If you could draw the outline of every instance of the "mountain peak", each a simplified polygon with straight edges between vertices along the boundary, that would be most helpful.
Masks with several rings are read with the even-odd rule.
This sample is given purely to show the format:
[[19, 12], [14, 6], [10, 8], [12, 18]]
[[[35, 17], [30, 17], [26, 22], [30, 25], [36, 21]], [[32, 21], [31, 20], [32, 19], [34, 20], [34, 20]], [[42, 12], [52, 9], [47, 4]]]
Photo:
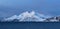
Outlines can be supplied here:
[[24, 12], [19, 15], [14, 15], [8, 18], [6, 18], [2, 21], [9, 21], [18, 20], [20, 22], [21, 21], [25, 22], [23, 21], [38, 21], [36, 22], [41, 21], [47, 20], [44, 18], [49, 17], [44, 15], [45, 14], [40, 14], [34, 11], [29, 12], [27, 11], [25, 12]]

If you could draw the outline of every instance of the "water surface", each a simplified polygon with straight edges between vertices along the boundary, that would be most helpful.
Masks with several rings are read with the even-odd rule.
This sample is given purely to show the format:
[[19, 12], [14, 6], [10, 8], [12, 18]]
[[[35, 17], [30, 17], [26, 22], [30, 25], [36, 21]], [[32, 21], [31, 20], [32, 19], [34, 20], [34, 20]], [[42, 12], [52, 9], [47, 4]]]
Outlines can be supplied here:
[[6, 23], [8, 22], [2, 23], [0, 21], [0, 29], [60, 29], [60, 22], [52, 22], [54, 23], [48, 22], [50, 23], [44, 22], [10, 22]]

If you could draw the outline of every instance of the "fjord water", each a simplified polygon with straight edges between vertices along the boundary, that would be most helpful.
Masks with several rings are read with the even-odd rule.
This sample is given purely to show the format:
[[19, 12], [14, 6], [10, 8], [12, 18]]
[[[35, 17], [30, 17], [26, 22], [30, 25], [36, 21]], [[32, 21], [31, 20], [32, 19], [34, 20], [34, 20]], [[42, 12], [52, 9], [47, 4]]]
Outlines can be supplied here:
[[0, 29], [60, 29], [60, 22], [48, 22], [50, 23], [44, 22], [7, 22], [9, 23], [5, 22], [4, 23], [0, 23]]

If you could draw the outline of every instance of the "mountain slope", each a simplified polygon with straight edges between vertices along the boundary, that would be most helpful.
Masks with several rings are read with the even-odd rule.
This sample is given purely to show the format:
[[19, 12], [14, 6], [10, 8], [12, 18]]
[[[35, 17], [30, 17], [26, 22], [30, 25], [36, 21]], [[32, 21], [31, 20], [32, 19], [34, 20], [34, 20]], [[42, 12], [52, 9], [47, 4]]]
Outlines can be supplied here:
[[1, 21], [4, 22], [2, 21], [6, 22], [5, 21], [11, 22], [9, 21], [15, 21], [15, 23], [17, 19], [18, 21], [19, 22], [24, 21], [22, 22], [27, 21], [35, 21], [36, 22], [43, 21], [47, 20], [45, 19], [49, 17], [43, 14], [40, 14], [34, 11], [28, 12], [29, 11], [24, 12], [19, 15], [14, 15], [8, 18], [5, 18]]

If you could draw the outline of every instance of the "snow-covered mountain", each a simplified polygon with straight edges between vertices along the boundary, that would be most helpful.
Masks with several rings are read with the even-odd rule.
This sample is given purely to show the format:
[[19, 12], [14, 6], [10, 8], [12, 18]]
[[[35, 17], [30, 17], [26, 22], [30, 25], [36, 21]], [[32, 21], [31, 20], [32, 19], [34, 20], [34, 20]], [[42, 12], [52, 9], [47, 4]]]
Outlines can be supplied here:
[[2, 22], [8, 21], [11, 22], [9, 21], [13, 21], [17, 22], [15, 21], [21, 22], [22, 21], [23, 22], [28, 21], [29, 22], [30, 21], [41, 22], [45, 21], [47, 17], [48, 18], [51, 17], [43, 14], [40, 14], [34, 11], [29, 12], [27, 11], [25, 12], [24, 12], [18, 15], [14, 15], [10, 17], [6, 18], [5, 17], [2, 21], [1, 19]]
[[27, 22], [25, 21], [32, 22], [30, 21], [35, 22], [60, 22], [60, 16], [56, 16], [54, 17], [48, 16], [44, 14], [41, 14], [37, 12], [33, 11], [29, 12], [28, 11], [24, 12], [18, 15], [14, 15], [10, 17], [6, 18], [2, 19], [4, 18], [0, 19], [0, 22]]

